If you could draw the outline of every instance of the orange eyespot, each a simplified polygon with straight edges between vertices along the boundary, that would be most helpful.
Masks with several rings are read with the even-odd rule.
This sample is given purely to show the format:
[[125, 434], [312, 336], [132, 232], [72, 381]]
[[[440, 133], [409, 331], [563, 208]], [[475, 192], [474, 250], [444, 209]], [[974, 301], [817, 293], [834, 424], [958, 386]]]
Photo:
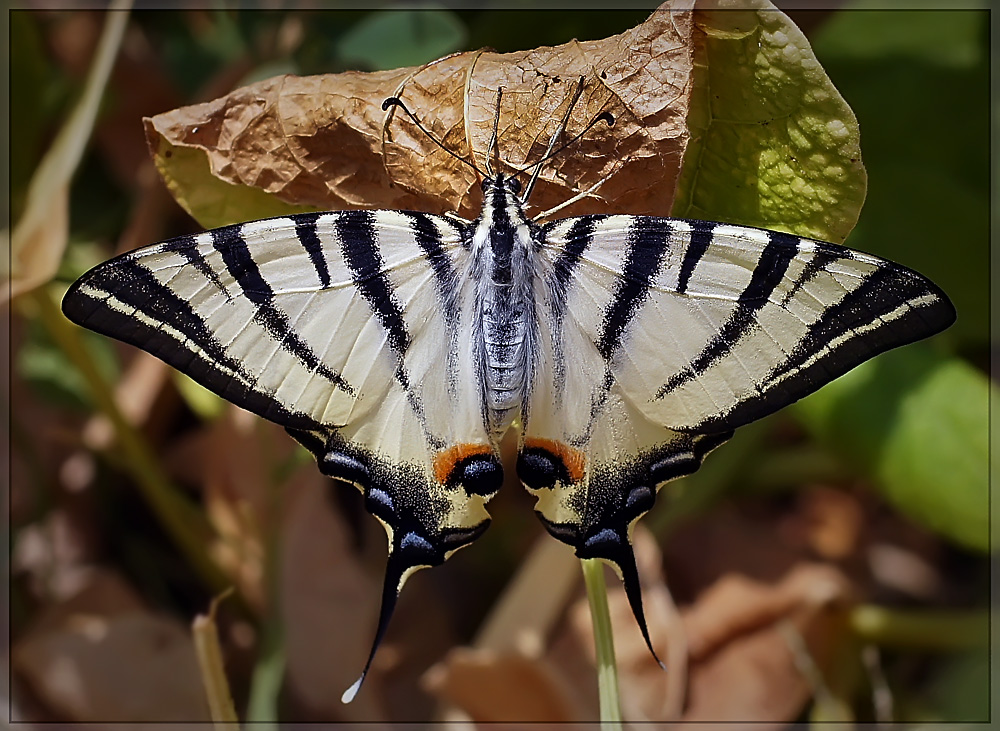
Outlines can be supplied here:
[[583, 452], [559, 441], [539, 438], [526, 438], [523, 446], [527, 449], [537, 448], [545, 451], [557, 458], [563, 463], [570, 478], [575, 483], [580, 481], [584, 478], [586, 463], [586, 457]]
[[435, 456], [433, 464], [435, 479], [442, 484], [446, 484], [451, 477], [458, 463], [463, 460], [476, 455], [492, 455], [492, 450], [488, 444], [478, 443], [460, 443], [441, 451]]

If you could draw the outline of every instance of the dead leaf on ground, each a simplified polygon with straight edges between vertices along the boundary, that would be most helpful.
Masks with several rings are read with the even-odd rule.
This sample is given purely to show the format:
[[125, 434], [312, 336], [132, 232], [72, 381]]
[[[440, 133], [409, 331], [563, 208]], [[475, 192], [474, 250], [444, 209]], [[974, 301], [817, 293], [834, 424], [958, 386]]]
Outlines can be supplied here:
[[161, 114], [145, 121], [147, 137], [159, 170], [176, 197], [204, 226], [222, 225], [241, 205], [240, 195], [249, 191], [262, 216], [290, 211], [253, 193], [266, 192], [301, 209], [402, 208], [476, 215], [481, 194], [476, 173], [431, 142], [399, 108], [381, 109], [383, 99], [398, 96], [451, 151], [484, 169], [496, 110], [497, 90], [503, 88], [498, 137], [502, 172], [528, 165], [542, 157], [582, 78], [583, 89], [566, 127], [567, 140], [607, 111], [615, 117], [612, 128], [602, 121], [574, 145], [574, 155], [557, 156], [544, 170], [532, 202], [544, 211], [612, 174], [592, 195], [569, 208], [569, 214], [623, 212], [665, 215], [670, 209], [688, 135], [686, 118], [692, 82], [692, 1], [678, 0], [637, 27], [610, 38], [506, 54], [478, 51], [454, 54], [422, 66], [370, 73], [351, 72], [307, 77], [279, 76], [235, 91], [223, 98]]
[[[820, 669], [828, 666], [833, 648], [843, 634], [837, 629], [850, 596], [850, 586], [841, 571], [825, 564], [799, 564], [777, 584], [760, 583], [738, 575], [725, 576], [682, 612], [684, 635], [689, 649], [688, 690], [681, 721], [729, 721], [788, 722], [795, 718], [813, 695], [813, 687], [803, 674], [780, 626], [787, 620], [804, 639], [811, 659]], [[644, 651], [623, 591], [618, 590], [608, 593], [616, 644], [632, 656], [619, 659], [624, 706], [639, 709], [648, 720], [671, 720], [661, 716], [671, 669], [664, 673]], [[649, 613], [651, 634], [665, 633], [662, 615]], [[574, 623], [580, 631], [587, 625]]]
[[[843, 636], [843, 617], [853, 589], [841, 570], [825, 564], [799, 562], [776, 582], [760, 582], [739, 574], [725, 574], [674, 617], [660, 595], [668, 593], [662, 575], [656, 571], [660, 560], [657, 545], [637, 527], [635, 540], [650, 634], [660, 656], [668, 661], [666, 673], [655, 664], [638, 629], [622, 588], [609, 582], [609, 604], [616, 649], [623, 712], [628, 721], [738, 721], [785, 722], [793, 720], [814, 694], [812, 685], [803, 674], [781, 626], [787, 623], [803, 637], [811, 660], [821, 669], [828, 667], [835, 647]], [[593, 633], [587, 601], [581, 598], [571, 609], [569, 627], [579, 651], [593, 664]], [[564, 675], [576, 673], [579, 659], [567, 661], [564, 649], [559, 663], [551, 653], [545, 657]], [[686, 646], [687, 657], [679, 662], [672, 644]]]
[[98, 723], [128, 722], [132, 723], [208, 721], [208, 714], [189, 629], [178, 620], [147, 610], [129, 587], [116, 575], [108, 571], [95, 571], [89, 584], [73, 598], [49, 608], [12, 648], [13, 667], [35, 693], [57, 716], [68, 721]]
[[424, 683], [429, 691], [460, 708], [474, 720], [481, 723], [549, 723], [582, 722], [592, 719], [581, 717], [581, 705], [575, 697], [576, 693], [557, 669], [543, 659], [527, 657], [514, 651], [508, 652], [457, 648], [449, 653], [448, 658], [425, 675]]
[[[541, 659], [552, 630], [561, 620], [569, 597], [575, 595], [582, 577], [579, 562], [569, 547], [546, 535], [540, 538], [481, 626], [471, 648], [455, 648], [423, 675], [423, 686], [429, 692], [474, 720], [559, 722], [584, 720], [589, 709], [585, 698], [580, 698], [574, 680], [554, 671], [549, 661]], [[484, 694], [484, 688], [495, 689]]]

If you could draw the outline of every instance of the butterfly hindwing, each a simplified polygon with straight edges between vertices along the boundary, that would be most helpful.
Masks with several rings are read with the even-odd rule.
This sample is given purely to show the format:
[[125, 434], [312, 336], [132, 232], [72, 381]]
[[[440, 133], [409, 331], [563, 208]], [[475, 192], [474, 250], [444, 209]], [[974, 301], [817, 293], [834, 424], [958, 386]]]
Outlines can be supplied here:
[[315, 454], [323, 473], [351, 483], [364, 493], [366, 506], [385, 526], [391, 541], [376, 647], [404, 581], [414, 569], [441, 563], [451, 552], [475, 539], [489, 524], [484, 505], [503, 481], [499, 461], [480, 417], [479, 396], [467, 347], [463, 347], [460, 301], [468, 298], [467, 253], [459, 226], [439, 216], [391, 211], [352, 211], [298, 215], [236, 225], [172, 240], [106, 261], [79, 279], [64, 299], [64, 312], [74, 322], [148, 350], [223, 397], [281, 425]]
[[578, 555], [606, 559], [621, 572], [630, 603], [648, 642], [630, 541], [631, 525], [653, 505], [657, 488], [664, 482], [696, 471], [705, 455], [730, 437], [734, 429], [793, 402], [878, 353], [938, 332], [955, 318], [948, 299], [929, 281], [905, 268], [841, 247], [771, 231], [706, 222], [619, 215], [563, 219], [536, 231], [540, 267], [535, 296], [548, 354], [536, 375], [525, 416], [518, 470], [523, 483], [539, 498], [536, 509], [549, 531], [576, 548]]

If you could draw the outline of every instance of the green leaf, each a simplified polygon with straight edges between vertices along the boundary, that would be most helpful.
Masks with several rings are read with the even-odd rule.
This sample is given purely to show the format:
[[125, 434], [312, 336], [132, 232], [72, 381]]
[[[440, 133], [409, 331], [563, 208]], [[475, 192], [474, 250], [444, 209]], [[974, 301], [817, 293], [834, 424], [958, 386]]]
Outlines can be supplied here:
[[985, 376], [960, 359], [940, 355], [928, 345], [914, 345], [881, 356], [860, 366], [792, 407], [807, 428], [872, 477], [883, 496], [910, 518], [969, 548], [986, 551], [989, 543], [989, 475], [988, 411], [990, 399], [999, 395]]
[[462, 48], [466, 35], [465, 27], [453, 13], [443, 10], [408, 9], [379, 12], [368, 15], [355, 25], [337, 41], [337, 50], [342, 60], [349, 64], [358, 64], [373, 70], [382, 70], [423, 64]]
[[159, 172], [175, 199], [199, 224], [208, 229], [248, 220], [248, 212], [252, 212], [252, 218], [258, 219], [319, 210], [314, 207], [290, 204], [261, 189], [229, 183], [212, 175], [207, 157], [202, 150], [172, 145], [161, 136], [156, 135], [157, 147], [154, 153], [154, 161]]
[[938, 674], [932, 681], [924, 700], [933, 715], [933, 720], [949, 722], [988, 723], [990, 718], [990, 682], [991, 660], [988, 647], [980, 647], [946, 659]]
[[806, 38], [786, 16], [764, 0], [754, 0], [755, 10], [701, 11], [697, 16], [698, 29], [704, 33], [704, 49], [699, 64], [688, 122], [693, 134], [685, 158], [673, 215], [778, 229], [841, 243], [856, 222], [865, 195], [866, 175], [860, 156], [858, 127], [853, 113], [817, 61]]

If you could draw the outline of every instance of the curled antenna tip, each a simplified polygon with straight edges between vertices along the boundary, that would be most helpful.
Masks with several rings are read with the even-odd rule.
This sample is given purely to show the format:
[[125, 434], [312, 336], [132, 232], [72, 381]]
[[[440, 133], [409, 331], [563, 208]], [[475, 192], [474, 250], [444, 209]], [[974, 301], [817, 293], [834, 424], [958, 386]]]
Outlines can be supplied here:
[[365, 677], [364, 672], [342, 695], [341, 700], [342, 704], [348, 704], [352, 702], [356, 696]]
[[603, 120], [610, 126], [614, 126], [615, 122], [614, 116], [609, 112], [604, 112], [598, 116], [597, 120]]
[[382, 111], [386, 111], [390, 106], [402, 106], [401, 100], [397, 97], [387, 97], [383, 102], [381, 106]]

